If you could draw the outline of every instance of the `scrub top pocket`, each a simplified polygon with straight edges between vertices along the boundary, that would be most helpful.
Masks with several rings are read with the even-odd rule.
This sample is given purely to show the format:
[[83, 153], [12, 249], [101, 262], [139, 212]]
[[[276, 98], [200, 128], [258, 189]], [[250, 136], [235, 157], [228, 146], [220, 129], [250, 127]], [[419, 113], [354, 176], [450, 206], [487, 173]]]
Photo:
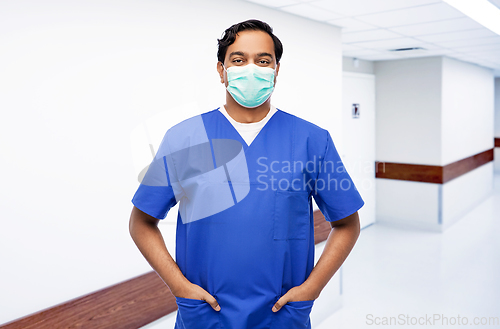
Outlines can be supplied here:
[[274, 240], [289, 240], [293, 239], [304, 240], [309, 236], [309, 220], [310, 222], [308, 191], [290, 191], [276, 190], [274, 216]]
[[314, 299], [309, 301], [299, 301], [289, 302], [283, 306], [280, 310], [272, 315], [275, 317], [271, 328], [274, 329], [311, 329], [310, 314], [314, 303]]
[[175, 296], [178, 307], [178, 312], [175, 325], [175, 329], [221, 329], [219, 318], [219, 314], [206, 301], [194, 299], [178, 297]]

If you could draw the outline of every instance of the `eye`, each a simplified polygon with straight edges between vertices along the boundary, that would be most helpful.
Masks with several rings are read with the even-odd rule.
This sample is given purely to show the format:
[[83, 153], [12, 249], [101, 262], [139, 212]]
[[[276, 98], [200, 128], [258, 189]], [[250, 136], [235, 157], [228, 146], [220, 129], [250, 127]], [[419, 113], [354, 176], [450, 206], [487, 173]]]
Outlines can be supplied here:
[[269, 64], [270, 62], [266, 60], [260, 60], [259, 62], [262, 64]]
[[240, 63], [243, 61], [240, 59], [235, 59], [231, 62], [236, 63]]

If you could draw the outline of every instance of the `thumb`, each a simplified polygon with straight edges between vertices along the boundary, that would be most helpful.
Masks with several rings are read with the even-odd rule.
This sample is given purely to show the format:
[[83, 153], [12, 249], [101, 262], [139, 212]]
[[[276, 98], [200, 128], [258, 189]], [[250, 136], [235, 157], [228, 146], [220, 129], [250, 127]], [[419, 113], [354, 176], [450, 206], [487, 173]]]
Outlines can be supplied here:
[[210, 304], [212, 308], [216, 311], [220, 311], [220, 306], [217, 301], [212, 295], [208, 294], [205, 300], [208, 304]]
[[272, 309], [273, 312], [277, 312], [278, 311], [288, 302], [287, 299], [286, 294], [280, 298], [274, 305]]

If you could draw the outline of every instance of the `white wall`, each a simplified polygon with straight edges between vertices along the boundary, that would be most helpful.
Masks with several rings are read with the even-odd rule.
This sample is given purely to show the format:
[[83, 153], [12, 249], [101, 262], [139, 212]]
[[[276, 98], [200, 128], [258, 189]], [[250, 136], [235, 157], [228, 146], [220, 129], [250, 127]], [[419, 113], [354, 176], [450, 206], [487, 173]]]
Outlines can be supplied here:
[[443, 57], [442, 78], [442, 106], [441, 111], [442, 115], [441, 138], [442, 147], [441, 164], [445, 165], [462, 159], [489, 149], [493, 148], [494, 94], [494, 81], [493, 70], [447, 57]]
[[493, 163], [490, 162], [444, 184], [442, 188], [442, 225], [444, 230], [453, 224], [485, 199], [493, 191]]
[[[447, 57], [443, 57], [442, 100], [442, 125], [441, 129], [442, 141], [442, 166], [471, 156], [494, 147], [494, 79], [493, 70]], [[493, 163], [489, 163], [444, 184], [442, 190], [442, 221], [443, 229], [446, 229], [490, 194], [493, 187]]]
[[426, 57], [407, 59], [375, 62], [375, 73], [377, 81], [376, 114], [376, 157], [378, 161], [433, 165], [441, 165], [441, 117], [440, 113], [441, 105], [441, 75], [442, 57]]
[[[236, 0], [147, 1], [48, 1], [0, 1], [0, 107], [4, 116], [0, 127], [1, 149], [0, 156], [4, 175], [0, 197], [4, 224], [0, 234], [2, 277], [0, 284], [0, 323], [5, 322], [108, 286], [152, 270], [129, 236], [128, 227], [132, 196], [138, 186], [131, 157], [130, 132], [147, 118], [163, 111], [170, 111], [170, 119], [164, 123], [165, 130], [185, 117], [196, 113], [175, 111], [188, 103], [203, 112], [212, 110], [224, 102], [224, 88], [219, 82], [216, 67], [217, 40], [231, 24], [253, 17], [269, 22], [284, 44], [284, 53], [273, 102], [277, 107], [300, 116], [330, 130], [336, 143], [341, 146], [341, 44], [339, 28]], [[160, 226], [172, 255], [174, 226], [165, 221]], [[177, 212], [172, 208], [170, 216]]]
[[492, 70], [473, 64], [442, 56], [374, 62], [377, 80], [377, 160], [381, 161], [433, 165], [445, 165], [483, 151], [493, 147], [493, 106], [494, 95]]
[[[429, 57], [423, 58], [375, 62], [375, 69], [377, 80], [377, 106], [376, 119], [377, 161], [443, 166], [493, 148], [493, 71], [480, 66], [445, 57]], [[447, 228], [491, 193], [493, 166], [489, 163], [442, 185], [437, 184], [377, 179], [377, 221], [399, 225], [441, 231]]]
[[440, 192], [441, 186], [437, 184], [418, 182], [387, 179], [377, 179], [376, 182], [376, 213], [377, 223], [388, 224], [394, 226], [420, 229], [439, 232], [441, 229], [439, 222], [440, 210], [441, 205], [440, 198]]
[[494, 150], [494, 172], [498, 174], [500, 174], [500, 148], [498, 147], [497, 146]]

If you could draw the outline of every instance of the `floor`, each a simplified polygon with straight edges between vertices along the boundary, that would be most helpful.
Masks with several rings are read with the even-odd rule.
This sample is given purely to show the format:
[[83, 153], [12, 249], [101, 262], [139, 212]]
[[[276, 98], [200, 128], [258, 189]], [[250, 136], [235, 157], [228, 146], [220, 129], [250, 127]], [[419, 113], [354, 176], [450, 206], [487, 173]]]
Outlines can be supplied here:
[[[500, 175], [495, 175], [494, 193], [486, 200], [443, 233], [436, 233], [396, 228], [379, 224], [375, 224], [363, 229], [356, 245], [343, 265], [343, 307], [319, 325], [313, 325], [313, 329], [351, 329], [380, 327], [401, 328], [430, 326], [434, 328], [447, 328], [466, 325], [470, 328], [500, 328]], [[143, 328], [153, 329], [160, 328], [173, 328], [174, 313]]]

